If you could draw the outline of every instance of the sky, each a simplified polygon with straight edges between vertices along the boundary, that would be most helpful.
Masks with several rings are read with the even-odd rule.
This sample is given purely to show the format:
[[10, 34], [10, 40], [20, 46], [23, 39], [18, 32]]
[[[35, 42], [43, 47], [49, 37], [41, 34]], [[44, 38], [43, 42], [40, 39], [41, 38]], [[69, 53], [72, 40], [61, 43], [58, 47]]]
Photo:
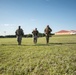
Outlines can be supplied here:
[[61, 30], [76, 30], [76, 0], [0, 0], [0, 35], [15, 35], [15, 32], [17, 28], [18, 30], [18, 26], [22, 26], [20, 27], [24, 30], [24, 34], [31, 34], [32, 30], [34, 30], [36, 27], [40, 33], [44, 33], [44, 30], [47, 25], [49, 25], [52, 29], [52, 33], [54, 33]]

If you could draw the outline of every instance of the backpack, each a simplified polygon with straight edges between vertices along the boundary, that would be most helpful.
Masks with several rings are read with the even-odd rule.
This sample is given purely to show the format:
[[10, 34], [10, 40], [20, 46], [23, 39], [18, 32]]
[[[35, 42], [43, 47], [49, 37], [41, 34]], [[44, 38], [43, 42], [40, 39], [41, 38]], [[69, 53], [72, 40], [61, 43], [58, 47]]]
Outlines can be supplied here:
[[47, 27], [45, 30], [46, 35], [47, 34], [50, 34], [51, 31], [52, 33], [52, 29]]

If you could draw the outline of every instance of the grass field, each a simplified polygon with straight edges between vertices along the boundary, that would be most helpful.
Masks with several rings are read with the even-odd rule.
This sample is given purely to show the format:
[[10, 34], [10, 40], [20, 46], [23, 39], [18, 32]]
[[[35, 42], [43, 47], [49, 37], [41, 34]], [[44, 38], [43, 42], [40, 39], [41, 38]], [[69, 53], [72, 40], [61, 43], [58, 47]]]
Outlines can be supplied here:
[[38, 42], [35, 46], [34, 43], [33, 45], [32, 38], [23, 38], [22, 45], [20, 46], [17, 45], [16, 38], [0, 38], [0, 75], [76, 75], [76, 35], [74, 36], [54, 36], [50, 38], [50, 42], [47, 46], [44, 36], [43, 38], [38, 38]]

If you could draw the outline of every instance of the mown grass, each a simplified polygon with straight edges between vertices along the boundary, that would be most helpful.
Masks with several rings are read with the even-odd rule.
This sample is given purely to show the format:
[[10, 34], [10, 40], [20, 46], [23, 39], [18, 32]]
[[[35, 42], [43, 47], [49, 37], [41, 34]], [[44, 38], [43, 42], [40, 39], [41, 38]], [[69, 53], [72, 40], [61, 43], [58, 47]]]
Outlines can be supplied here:
[[23, 38], [22, 45], [20, 46], [17, 45], [16, 38], [0, 38], [0, 75], [76, 75], [76, 36], [53, 36], [50, 38], [50, 42], [47, 46], [45, 39], [46, 38], [38, 38], [38, 42], [35, 46], [35, 44], [33, 44], [33, 39], [31, 38]]

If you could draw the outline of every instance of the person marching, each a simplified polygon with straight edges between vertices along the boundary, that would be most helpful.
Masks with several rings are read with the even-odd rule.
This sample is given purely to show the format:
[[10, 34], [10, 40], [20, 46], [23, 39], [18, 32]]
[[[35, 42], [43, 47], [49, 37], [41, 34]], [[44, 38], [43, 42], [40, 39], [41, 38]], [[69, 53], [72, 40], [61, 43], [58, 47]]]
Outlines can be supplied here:
[[22, 37], [24, 34], [23, 29], [21, 29], [21, 26], [19, 26], [15, 33], [17, 37], [18, 46], [19, 44], [20, 46], [22, 41]]
[[46, 42], [48, 45], [49, 41], [50, 34], [52, 31], [52, 30], [49, 26], [48, 24], [47, 26], [44, 30], [44, 32], [46, 36]]
[[35, 30], [32, 31], [33, 37], [33, 41], [35, 45], [37, 42], [38, 35], [39, 33], [36, 27]]

